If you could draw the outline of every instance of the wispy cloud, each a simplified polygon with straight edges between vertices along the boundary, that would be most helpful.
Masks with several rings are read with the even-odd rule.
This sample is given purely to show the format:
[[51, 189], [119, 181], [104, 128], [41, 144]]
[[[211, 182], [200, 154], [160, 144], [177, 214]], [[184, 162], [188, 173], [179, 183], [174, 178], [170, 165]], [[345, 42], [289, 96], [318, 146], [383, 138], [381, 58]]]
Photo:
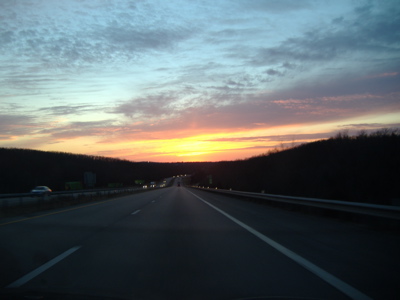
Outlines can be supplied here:
[[[140, 152], [140, 158], [173, 159], [174, 152], [179, 152], [180, 157], [206, 157], [206, 153], [213, 153], [215, 159], [225, 151], [244, 157], [281, 143], [291, 143], [294, 136], [298, 142], [325, 137], [343, 128], [358, 130], [398, 124], [394, 120], [400, 112], [400, 72], [399, 47], [400, 9], [396, 1], [373, 2], [368, 0], [327, 2], [286, 0], [222, 1], [210, 2], [172, 1], [65, 1], [18, 0], [0, 2], [0, 119], [1, 145], [14, 145], [47, 149], [66, 149], [113, 154], [131, 158]], [[185, 154], [178, 149], [187, 149]]]
[[[230, 130], [253, 129], [261, 126], [278, 126], [301, 123], [310, 123], [318, 121], [330, 121], [359, 116], [369, 111], [379, 110], [385, 107], [387, 112], [400, 109], [400, 104], [396, 102], [400, 93], [384, 95], [377, 94], [357, 94], [309, 98], [269, 100], [266, 96], [248, 95], [244, 101], [227, 102], [223, 105], [213, 105], [205, 100], [203, 105], [187, 107], [178, 107], [178, 103], [173, 102], [180, 100], [173, 97], [151, 97], [143, 99], [137, 99], [120, 105], [112, 112], [123, 114], [134, 120], [141, 120], [140, 130], [146, 132], [165, 132], [187, 128], [198, 131], [207, 130]], [[151, 118], [151, 123], [146, 122], [146, 118]]]
[[44, 124], [43, 122], [39, 122], [34, 118], [30, 116], [25, 115], [11, 114], [0, 114], [0, 128], [1, 138], [6, 140], [10, 140], [18, 136], [22, 136], [31, 134], [41, 128]]
[[80, 137], [91, 136], [89, 137], [98, 136], [102, 137], [111, 135], [120, 129], [114, 126], [113, 121], [107, 120], [103, 120], [101, 121], [77, 122], [71, 122], [67, 124], [63, 124], [44, 129], [39, 131], [38, 133], [47, 135], [56, 140], [72, 139]]
[[99, 110], [99, 107], [94, 105], [88, 104], [83, 104], [79, 105], [59, 105], [47, 107], [43, 107], [38, 109], [39, 113], [44, 112], [54, 116], [78, 115], [86, 114], [94, 111], [95, 112]]
[[258, 136], [237, 137], [215, 138], [208, 141], [221, 142], [257, 142], [257, 143], [261, 142], [265, 142], [276, 141], [285, 142], [290, 141], [288, 142], [307, 140], [305, 141], [319, 139], [323, 139], [327, 137], [327, 133], [316, 133], [312, 134], [298, 134], [280, 135]]
[[366, 78], [374, 79], [375, 78], [379, 78], [392, 77], [399, 76], [399, 72], [385, 72], [387, 73], [383, 73], [371, 75], [367, 76]]
[[[71, 1], [69, 5], [61, 4], [64, 10], [64, 14], [51, 15], [50, 10], [59, 8], [54, 7], [55, 3], [41, 3], [42, 7], [34, 5], [30, 12], [24, 6], [30, 3], [4, 4], [3, 19], [13, 19], [15, 14], [20, 14], [26, 18], [27, 22], [21, 21], [17, 23], [4, 23], [3, 30], [0, 31], [0, 51], [14, 53], [23, 57], [27, 55], [31, 58], [51, 67], [63, 68], [76, 67], [86, 67], [94, 63], [107, 63], [136, 61], [149, 51], [167, 51], [172, 49], [176, 43], [180, 42], [190, 37], [192, 33], [190, 26], [183, 26], [171, 24], [165, 25], [162, 14], [160, 22], [155, 22], [150, 18], [143, 17], [138, 9], [121, 9], [129, 4], [121, 2], [116, 5], [109, 6], [109, 16], [107, 21], [102, 16], [99, 18], [87, 12], [82, 13], [82, 7], [75, 7], [80, 3]], [[107, 10], [107, 3], [97, 3], [99, 10]]]
[[245, 9], [253, 9], [257, 11], [263, 11], [282, 14], [283, 13], [287, 13], [291, 11], [296, 11], [312, 7], [311, 1], [305, 0], [307, 1], [285, 0], [275, 0], [269, 1], [257, 0], [249, 2], [238, 1]]
[[359, 57], [360, 51], [368, 54], [377, 53], [381, 56], [385, 54], [396, 58], [399, 50], [398, 41], [400, 37], [398, 31], [394, 28], [399, 28], [400, 24], [399, 10], [398, 6], [393, 5], [390, 10], [374, 12], [370, 5], [358, 8], [355, 14], [348, 18], [340, 17], [342, 18], [332, 20], [331, 26], [320, 28], [313, 28], [300, 36], [288, 38], [283, 41], [279, 45], [270, 47], [260, 47], [253, 57], [249, 58], [249, 62], [255, 65], [268, 65], [285, 62], [318, 63], [322, 61], [327, 62], [335, 60], [339, 58], [344, 59], [351, 59], [355, 56]]

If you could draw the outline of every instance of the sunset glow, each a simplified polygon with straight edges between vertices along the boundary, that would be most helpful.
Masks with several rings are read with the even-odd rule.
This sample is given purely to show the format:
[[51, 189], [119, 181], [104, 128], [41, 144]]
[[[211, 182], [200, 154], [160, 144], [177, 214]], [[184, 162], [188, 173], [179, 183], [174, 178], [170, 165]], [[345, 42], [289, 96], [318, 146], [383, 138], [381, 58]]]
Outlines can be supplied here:
[[290, 0], [218, 1], [107, 1], [93, 0], [77, 1], [17, 0], [0, 2], [0, 147], [12, 147], [106, 156], [137, 161], [171, 162], [236, 160], [262, 154], [276, 148], [284, 148], [333, 136], [340, 131], [356, 132], [391, 127], [400, 127], [399, 33], [393, 28], [400, 28], [400, 9], [397, 1], [294, 1]]

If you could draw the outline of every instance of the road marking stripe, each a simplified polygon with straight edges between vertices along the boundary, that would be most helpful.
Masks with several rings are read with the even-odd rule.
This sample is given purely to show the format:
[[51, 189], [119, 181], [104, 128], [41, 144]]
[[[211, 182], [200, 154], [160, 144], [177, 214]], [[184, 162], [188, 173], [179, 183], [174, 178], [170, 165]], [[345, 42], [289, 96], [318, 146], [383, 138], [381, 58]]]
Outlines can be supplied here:
[[53, 266], [71, 254], [78, 250], [82, 246], [77, 246], [68, 250], [56, 257], [41, 266], [34, 270], [17, 280], [7, 286], [7, 288], [17, 288], [21, 286], [34, 278]]
[[134, 215], [140, 212], [142, 210], [137, 210], [134, 212], [130, 214], [133, 215]]
[[228, 218], [257, 237], [286, 256], [302, 266], [316, 275], [326, 282], [342, 292], [348, 296], [352, 299], [359, 300], [373, 300], [369, 297], [351, 286], [333, 275], [322, 269], [316, 265], [285, 247], [271, 239], [256, 230], [235, 218], [227, 213], [208, 202], [190, 191], [187, 190], [188, 192]]

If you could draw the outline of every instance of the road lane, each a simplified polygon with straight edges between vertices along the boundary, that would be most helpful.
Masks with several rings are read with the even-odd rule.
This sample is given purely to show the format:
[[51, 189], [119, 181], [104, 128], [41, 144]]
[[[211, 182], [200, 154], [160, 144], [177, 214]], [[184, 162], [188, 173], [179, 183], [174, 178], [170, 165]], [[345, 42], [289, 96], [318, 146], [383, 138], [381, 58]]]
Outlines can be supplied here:
[[200, 197], [192, 192], [189, 192], [194, 196], [208, 205], [252, 234], [287, 257], [291, 259], [320, 278], [337, 289], [342, 292], [346, 295], [353, 299], [362, 299], [366, 300], [371, 298], [354, 288], [345, 282], [334, 276], [328, 272], [322, 269], [308, 260], [280, 244], [258, 231], [244, 223]]
[[[75, 252], [23, 285], [23, 288], [62, 292], [135, 297], [147, 299], [230, 299], [261, 296], [292, 296], [325, 299], [348, 299], [344, 295], [299, 265], [253, 236], [245, 230], [189, 193], [185, 188], [174, 187], [148, 192], [89, 207], [0, 227], [1, 242], [7, 241], [7, 246], [2, 244], [3, 253], [19, 253], [11, 258], [19, 264], [18, 270], [11, 270], [14, 264], [9, 264], [7, 270], [8, 276], [3, 285], [11, 283], [10, 277], [16, 280], [72, 247], [81, 247]], [[279, 226], [265, 221], [268, 214], [263, 210], [264, 221], [260, 222], [260, 208], [232, 199], [227, 203], [225, 198], [217, 198], [208, 193], [193, 192], [247, 221], [256, 220], [252, 225], [265, 231], [265, 223], [273, 230], [285, 223], [282, 219]], [[298, 250], [313, 237], [295, 238]], [[19, 245], [17, 235], [24, 237], [27, 241]], [[312, 232], [303, 232], [304, 236], [316, 234]], [[286, 237], [288, 228], [280, 231]], [[33, 263], [35, 257], [39, 259]]]
[[196, 194], [260, 232], [269, 237], [354, 287], [375, 299], [400, 299], [400, 271], [400, 236], [397, 232], [381, 230], [361, 224], [352, 223], [341, 220], [312, 215], [299, 212], [294, 212], [220, 195], [199, 190], [194, 190]]
[[104, 229], [131, 212], [150, 204], [152, 200], [166, 192], [165, 190], [157, 190], [150, 193], [149, 192], [122, 197], [87, 205], [83, 205], [72, 208], [62, 209], [49, 212], [43, 212], [8, 220], [2, 220], [0, 223], [0, 264], [2, 267], [0, 274], [0, 286], [4, 286], [12, 280], [16, 279], [47, 262], [54, 257]]

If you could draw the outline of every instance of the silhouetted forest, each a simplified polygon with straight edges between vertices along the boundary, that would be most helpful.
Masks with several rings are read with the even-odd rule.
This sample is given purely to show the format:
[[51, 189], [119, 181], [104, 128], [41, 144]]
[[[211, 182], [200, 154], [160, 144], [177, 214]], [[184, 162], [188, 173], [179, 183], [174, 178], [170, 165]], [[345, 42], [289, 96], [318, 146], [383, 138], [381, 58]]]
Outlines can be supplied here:
[[285, 150], [275, 150], [263, 155], [244, 160], [216, 162], [182, 163], [159, 163], [135, 162], [104, 157], [10, 148], [0, 148], [0, 162], [1, 168], [0, 193], [27, 192], [37, 185], [46, 185], [55, 190], [65, 190], [65, 182], [84, 182], [84, 172], [92, 172], [96, 174], [96, 187], [107, 187], [111, 183], [126, 186], [135, 186], [135, 180], [156, 181], [179, 174], [192, 174], [192, 185], [275, 194], [321, 198], [370, 203], [389, 204], [400, 201], [400, 131], [395, 129], [386, 129], [368, 134], [364, 132], [352, 137], [343, 132], [331, 138], [301, 145]]
[[1, 168], [0, 193], [21, 193], [28, 192], [34, 187], [38, 185], [44, 185], [48, 186], [55, 191], [61, 191], [66, 189], [65, 182], [81, 182], [84, 188], [84, 172], [91, 172], [96, 174], [96, 183], [95, 187], [122, 186], [134, 186], [136, 180], [148, 182], [153, 181], [158, 181], [175, 175], [195, 173], [197, 163], [169, 163], [135, 162], [98, 156], [81, 155], [61, 152], [49, 152], [33, 150], [12, 148], [0, 148], [0, 162]]
[[363, 132], [356, 136], [350, 136], [345, 133], [341, 133], [330, 139], [305, 144], [281, 151], [276, 150], [264, 155], [241, 161], [221, 162], [211, 165], [204, 169], [193, 178], [198, 185], [228, 189], [275, 194], [298, 196], [381, 204], [391, 204], [400, 202], [400, 131], [395, 129], [385, 129], [368, 134]]

